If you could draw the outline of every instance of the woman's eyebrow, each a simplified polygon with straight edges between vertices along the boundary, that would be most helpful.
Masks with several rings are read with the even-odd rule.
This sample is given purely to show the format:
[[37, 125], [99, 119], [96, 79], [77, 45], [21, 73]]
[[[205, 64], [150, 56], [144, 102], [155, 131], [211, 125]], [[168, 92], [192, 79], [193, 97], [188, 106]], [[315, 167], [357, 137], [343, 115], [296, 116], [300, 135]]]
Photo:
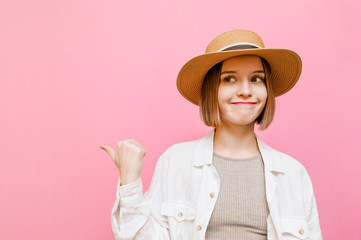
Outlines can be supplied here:
[[221, 73], [221, 75], [227, 73], [238, 73], [235, 71], [225, 71]]
[[[227, 73], [237, 73], [237, 71], [225, 71], [221, 73], [221, 75]], [[256, 70], [251, 73], [265, 73], [264, 70]]]

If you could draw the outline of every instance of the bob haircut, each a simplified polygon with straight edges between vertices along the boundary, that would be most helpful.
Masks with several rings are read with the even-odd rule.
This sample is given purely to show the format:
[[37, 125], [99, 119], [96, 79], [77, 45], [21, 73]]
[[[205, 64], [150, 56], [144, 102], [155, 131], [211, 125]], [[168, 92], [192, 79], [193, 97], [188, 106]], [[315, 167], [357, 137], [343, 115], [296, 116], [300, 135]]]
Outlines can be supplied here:
[[[218, 127], [221, 121], [218, 103], [218, 90], [220, 82], [220, 78], [223, 61], [222, 61], [211, 68], [207, 73], [203, 82], [201, 90], [201, 100], [199, 109], [201, 118], [206, 125], [216, 128]], [[275, 97], [272, 89], [272, 83], [270, 77], [271, 70], [268, 63], [264, 59], [260, 57], [265, 73], [265, 83], [267, 91], [267, 98], [265, 106], [263, 110], [260, 115], [256, 118], [255, 122], [260, 125], [258, 129], [263, 131], [269, 127], [273, 119], [275, 111]]]

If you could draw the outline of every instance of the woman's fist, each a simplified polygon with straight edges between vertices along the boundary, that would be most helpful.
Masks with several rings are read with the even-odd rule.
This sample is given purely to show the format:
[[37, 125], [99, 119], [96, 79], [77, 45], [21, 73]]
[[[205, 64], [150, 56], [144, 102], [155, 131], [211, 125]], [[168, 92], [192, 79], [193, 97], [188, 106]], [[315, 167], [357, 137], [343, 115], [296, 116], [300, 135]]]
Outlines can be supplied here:
[[120, 175], [121, 185], [124, 185], [135, 181], [141, 177], [142, 168], [143, 164], [143, 158], [147, 152], [142, 145], [137, 142], [133, 139], [129, 139], [122, 141], [118, 141], [116, 150], [114, 150], [110, 147], [106, 145], [102, 145], [99, 147], [106, 151], [113, 160], [117, 167]]

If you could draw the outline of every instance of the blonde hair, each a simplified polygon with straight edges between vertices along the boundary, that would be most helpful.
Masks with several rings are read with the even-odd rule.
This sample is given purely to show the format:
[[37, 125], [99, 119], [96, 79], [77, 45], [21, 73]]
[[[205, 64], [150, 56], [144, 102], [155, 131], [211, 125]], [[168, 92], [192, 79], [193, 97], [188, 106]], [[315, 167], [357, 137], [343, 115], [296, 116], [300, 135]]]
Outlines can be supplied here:
[[[199, 108], [201, 118], [204, 123], [208, 126], [216, 128], [220, 125], [220, 115], [218, 103], [218, 90], [220, 82], [220, 78], [223, 61], [222, 61], [211, 68], [207, 73], [203, 82], [201, 90], [201, 100]], [[275, 104], [276, 106], [275, 97], [273, 92], [272, 83], [270, 76], [271, 70], [269, 64], [262, 58], [260, 58], [265, 72], [265, 81], [267, 92], [267, 98], [265, 106], [263, 110], [260, 115], [256, 118], [255, 122], [260, 125], [258, 129], [263, 131], [269, 127], [273, 119], [275, 111]]]

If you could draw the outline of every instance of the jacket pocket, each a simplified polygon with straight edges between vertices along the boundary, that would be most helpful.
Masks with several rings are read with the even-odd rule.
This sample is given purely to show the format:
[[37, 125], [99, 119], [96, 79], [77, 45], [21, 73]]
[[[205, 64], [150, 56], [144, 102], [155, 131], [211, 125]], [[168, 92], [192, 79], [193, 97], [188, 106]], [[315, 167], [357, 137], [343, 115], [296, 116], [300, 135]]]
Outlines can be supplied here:
[[282, 218], [281, 221], [282, 239], [301, 239], [303, 240], [308, 239], [308, 234], [309, 236], [308, 229], [308, 225], [306, 220], [301, 218]]
[[161, 209], [161, 214], [167, 216], [169, 225], [169, 229], [171, 237], [171, 239], [193, 239], [193, 233], [194, 223], [196, 212], [195, 206], [190, 203], [182, 201], [168, 201], [163, 202]]

